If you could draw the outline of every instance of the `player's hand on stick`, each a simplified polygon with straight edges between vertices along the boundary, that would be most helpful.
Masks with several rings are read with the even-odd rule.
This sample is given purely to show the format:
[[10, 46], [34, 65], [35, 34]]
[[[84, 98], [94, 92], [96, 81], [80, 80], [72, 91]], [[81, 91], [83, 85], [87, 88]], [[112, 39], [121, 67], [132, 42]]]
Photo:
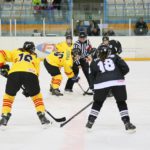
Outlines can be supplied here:
[[71, 78], [73, 80], [71, 81], [78, 82], [80, 78], [81, 77], [76, 76], [75, 76]]

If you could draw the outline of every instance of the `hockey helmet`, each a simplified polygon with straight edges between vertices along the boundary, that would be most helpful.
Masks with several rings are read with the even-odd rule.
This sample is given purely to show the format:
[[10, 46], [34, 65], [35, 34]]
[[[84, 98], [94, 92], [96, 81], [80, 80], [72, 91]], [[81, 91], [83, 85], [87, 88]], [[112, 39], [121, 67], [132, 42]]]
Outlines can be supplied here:
[[84, 32], [86, 31], [80, 31], [79, 36], [79, 38], [86, 38], [87, 36], [88, 35]]
[[23, 48], [24, 50], [34, 52], [35, 51], [35, 47], [34, 43], [30, 41], [26, 41], [23, 46]]
[[120, 42], [116, 40], [110, 40], [109, 42], [109, 46], [111, 49], [111, 53], [114, 54], [118, 54], [116, 53], [120, 54], [122, 51], [122, 46]]
[[100, 59], [105, 60], [110, 53], [110, 49], [109, 46], [105, 45], [102, 45], [98, 47], [97, 52], [97, 57], [102, 58]]
[[118, 41], [116, 41], [117, 47], [117, 52], [119, 55], [122, 51], [122, 46], [120, 42]]
[[66, 39], [72, 39], [72, 35], [70, 34], [66, 34]]
[[107, 36], [103, 36], [102, 41], [109, 41], [109, 37]]

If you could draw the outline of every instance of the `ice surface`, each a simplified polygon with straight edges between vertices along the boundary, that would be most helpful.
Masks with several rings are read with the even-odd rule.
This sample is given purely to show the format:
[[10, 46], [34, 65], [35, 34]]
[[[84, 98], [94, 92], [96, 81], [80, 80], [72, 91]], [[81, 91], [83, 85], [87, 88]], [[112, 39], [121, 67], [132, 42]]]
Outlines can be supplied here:
[[[135, 134], [130, 134], [126, 133], [122, 122], [121, 122], [117, 107], [113, 98], [107, 99], [100, 113], [98, 118], [95, 123], [92, 130], [89, 133], [85, 128], [85, 123], [86, 125], [88, 115], [90, 111], [90, 107], [83, 112], [62, 128], [59, 127], [59, 124], [54, 123], [50, 128], [43, 130], [35, 112], [35, 109], [32, 102], [30, 98], [26, 98], [21, 94], [21, 90], [17, 95], [14, 103], [12, 112], [12, 116], [5, 131], [0, 131], [0, 150], [150, 150], [150, 81], [150, 62], [128, 62], [130, 69], [130, 73], [126, 77], [127, 88], [128, 96], [128, 102], [129, 112], [131, 119], [132, 123], [137, 126], [137, 130]], [[40, 79], [41, 91], [43, 95], [47, 111], [48, 110], [56, 117], [62, 117], [66, 116], [68, 118], [77, 112], [91, 101], [92, 101], [92, 96], [83, 96], [81, 90], [77, 84], [74, 87], [74, 93], [70, 94], [66, 94], [62, 97], [58, 97], [50, 95], [49, 90], [49, 83], [51, 78], [41, 63], [41, 72]], [[0, 76], [0, 81], [1, 89], [0, 94], [1, 98], [0, 105], [0, 110], [2, 106], [2, 100], [5, 89], [6, 79]], [[80, 73], [81, 78], [80, 82], [85, 90], [87, 89], [87, 83], [84, 76], [80, 70]], [[63, 82], [61, 86], [61, 90], [63, 91], [66, 81], [66, 77], [63, 72]]]

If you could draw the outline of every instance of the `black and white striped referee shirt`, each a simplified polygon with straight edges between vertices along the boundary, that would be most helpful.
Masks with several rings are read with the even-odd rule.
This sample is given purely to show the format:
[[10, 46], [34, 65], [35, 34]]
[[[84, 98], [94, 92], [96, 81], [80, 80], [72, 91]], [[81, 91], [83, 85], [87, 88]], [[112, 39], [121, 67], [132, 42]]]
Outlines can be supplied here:
[[74, 47], [72, 48], [79, 48], [81, 51], [81, 58], [84, 58], [88, 53], [88, 49], [89, 51], [92, 47], [91, 44], [89, 40], [87, 40], [84, 42], [83, 43], [78, 40], [78, 42], [77, 40], [74, 44]]

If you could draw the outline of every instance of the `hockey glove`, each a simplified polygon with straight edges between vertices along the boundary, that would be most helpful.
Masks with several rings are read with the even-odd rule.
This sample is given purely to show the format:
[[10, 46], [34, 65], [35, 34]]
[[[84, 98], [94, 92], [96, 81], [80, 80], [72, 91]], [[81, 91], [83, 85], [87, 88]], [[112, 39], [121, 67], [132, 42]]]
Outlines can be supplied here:
[[5, 64], [7, 65], [3, 65], [0, 69], [0, 74], [5, 77], [7, 78], [8, 76], [8, 72], [10, 69], [9, 65]]
[[93, 48], [89, 51], [88, 52], [85, 56], [85, 58], [89, 56], [93, 57], [95, 54], [97, 49], [95, 48]]
[[75, 60], [74, 63], [75, 64], [78, 66], [80, 65], [80, 61], [79, 60]]
[[71, 78], [73, 82], [78, 82], [80, 78], [81, 77], [75, 76]]
[[94, 85], [92, 84], [90, 84], [89, 89], [91, 89], [93, 92], [94, 88]]
[[89, 54], [93, 55], [96, 51], [97, 49], [96, 48], [92, 48], [89, 52]]
[[24, 88], [22, 93], [25, 97], [29, 97], [30, 96], [28, 91], [25, 89]]

